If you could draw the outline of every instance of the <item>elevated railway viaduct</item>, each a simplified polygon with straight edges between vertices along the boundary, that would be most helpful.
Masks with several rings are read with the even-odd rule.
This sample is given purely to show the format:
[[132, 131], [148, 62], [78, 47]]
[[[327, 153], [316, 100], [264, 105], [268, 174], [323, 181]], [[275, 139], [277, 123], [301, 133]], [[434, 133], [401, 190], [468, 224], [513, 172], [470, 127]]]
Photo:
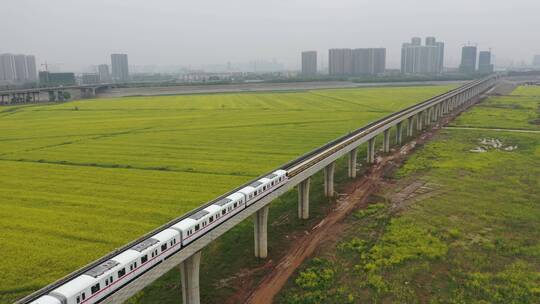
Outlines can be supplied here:
[[[172, 255], [162, 262], [149, 269], [102, 300], [102, 303], [122, 303], [177, 265], [181, 264], [182, 295], [184, 304], [200, 304], [199, 283], [199, 269], [202, 249], [236, 225], [249, 217], [253, 217], [254, 222], [255, 256], [264, 259], [268, 253], [267, 242], [269, 206], [274, 199], [295, 188], [298, 190], [298, 216], [300, 220], [309, 218], [309, 201], [310, 178], [319, 171], [324, 170], [324, 182], [325, 194], [330, 197], [334, 195], [334, 172], [336, 160], [342, 157], [348, 157], [348, 175], [352, 178], [356, 177], [357, 153], [360, 145], [367, 143], [367, 163], [374, 163], [377, 139], [382, 140], [383, 153], [389, 152], [392, 140], [398, 145], [403, 142], [404, 136], [413, 136], [416, 131], [421, 131], [445, 116], [461, 111], [477, 102], [483, 94], [490, 90], [500, 82], [502, 75], [492, 75], [485, 78], [473, 81], [453, 90], [414, 105], [366, 125], [349, 134], [343, 136], [280, 167], [288, 172], [288, 181], [282, 185], [214, 228]], [[189, 213], [170, 222], [142, 237], [38, 291], [18, 301], [17, 304], [29, 303], [44, 295], [126, 250], [173, 225], [219, 200], [251, 183], [251, 182], [229, 192]], [[396, 131], [394, 139], [390, 138], [390, 132], [394, 127]]]

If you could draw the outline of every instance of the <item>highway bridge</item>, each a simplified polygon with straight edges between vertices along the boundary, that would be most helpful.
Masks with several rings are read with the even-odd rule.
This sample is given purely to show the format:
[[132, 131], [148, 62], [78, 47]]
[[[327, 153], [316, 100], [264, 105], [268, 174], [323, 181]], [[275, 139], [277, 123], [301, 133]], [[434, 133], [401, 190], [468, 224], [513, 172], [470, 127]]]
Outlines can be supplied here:
[[64, 92], [71, 90], [80, 90], [82, 98], [93, 98], [99, 90], [108, 89], [119, 84], [107, 83], [102, 84], [80, 85], [66, 86], [46, 87], [12, 90], [8, 90], [0, 91], [0, 105], [5, 105], [29, 103], [41, 102], [41, 93], [47, 93], [48, 97], [47, 101], [53, 102], [57, 101], [64, 102]]
[[[267, 241], [269, 204], [275, 199], [296, 187], [298, 191], [298, 216], [300, 220], [309, 218], [309, 201], [310, 178], [319, 171], [324, 170], [324, 180], [325, 194], [330, 197], [334, 194], [334, 174], [335, 162], [342, 157], [348, 157], [348, 174], [350, 178], [356, 177], [357, 153], [360, 145], [367, 143], [367, 163], [374, 163], [377, 139], [382, 138], [382, 153], [389, 153], [392, 140], [399, 146], [404, 141], [404, 135], [410, 137], [435, 123], [444, 116], [462, 111], [477, 102], [486, 93], [500, 82], [502, 75], [492, 75], [485, 78], [473, 81], [462, 86], [409, 107], [373, 122], [337, 139], [278, 168], [287, 171], [289, 177], [287, 182], [222, 223], [178, 251], [162, 262], [149, 269], [102, 300], [102, 303], [122, 303], [177, 265], [181, 264], [182, 295], [184, 304], [200, 304], [199, 283], [199, 270], [201, 251], [213, 241], [247, 218], [253, 216], [255, 245], [254, 252], [256, 257], [263, 258], [267, 256]], [[18, 304], [26, 304], [46, 294], [136, 245], [227, 196], [252, 183], [251, 181], [172, 221], [115, 251], [30, 295], [16, 302]], [[394, 140], [389, 137], [391, 128], [396, 128]]]

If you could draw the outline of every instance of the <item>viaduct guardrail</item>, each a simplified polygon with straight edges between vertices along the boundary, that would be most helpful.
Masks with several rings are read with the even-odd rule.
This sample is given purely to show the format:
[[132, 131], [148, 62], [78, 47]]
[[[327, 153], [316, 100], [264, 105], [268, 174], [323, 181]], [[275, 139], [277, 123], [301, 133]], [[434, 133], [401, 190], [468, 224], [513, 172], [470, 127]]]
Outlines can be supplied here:
[[[102, 303], [122, 303], [177, 265], [181, 263], [182, 281], [182, 294], [184, 304], [200, 304], [199, 287], [199, 275], [200, 251], [210, 243], [239, 223], [253, 215], [254, 220], [255, 256], [261, 258], [267, 257], [267, 222], [270, 203], [276, 198], [294, 188], [298, 187], [298, 218], [303, 219], [309, 218], [309, 195], [310, 177], [324, 169], [324, 178], [325, 195], [331, 197], [334, 193], [334, 177], [335, 161], [348, 154], [348, 175], [352, 178], [356, 177], [357, 156], [358, 146], [367, 142], [367, 163], [375, 163], [376, 137], [383, 133], [382, 149], [384, 153], [390, 152], [390, 130], [396, 126], [395, 142], [399, 145], [403, 140], [404, 127], [406, 124], [406, 136], [413, 136], [415, 130], [420, 131], [446, 115], [463, 109], [473, 104], [481, 94], [489, 90], [497, 84], [503, 75], [492, 75], [485, 78], [473, 81], [462, 86], [414, 105], [382, 118], [328, 143], [278, 168], [288, 172], [288, 181], [244, 209], [179, 250], [165, 260], [155, 265], [100, 301]], [[267, 175], [265, 174], [219, 197], [184, 215], [177, 218], [117, 250], [16, 302], [16, 304], [28, 304], [100, 265], [121, 253], [163, 231], [231, 194]]]

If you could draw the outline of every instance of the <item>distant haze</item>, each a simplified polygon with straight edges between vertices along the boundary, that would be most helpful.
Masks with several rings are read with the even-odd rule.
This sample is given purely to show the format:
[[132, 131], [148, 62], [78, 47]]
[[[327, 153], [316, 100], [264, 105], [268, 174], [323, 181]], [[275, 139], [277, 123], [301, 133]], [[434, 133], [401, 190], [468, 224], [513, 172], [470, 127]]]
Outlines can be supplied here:
[[300, 51], [305, 50], [319, 50], [319, 63], [327, 64], [327, 49], [337, 47], [387, 47], [387, 67], [399, 67], [401, 42], [409, 41], [412, 36], [434, 36], [446, 44], [446, 66], [458, 66], [461, 46], [468, 42], [477, 43], [480, 50], [492, 48], [499, 64], [531, 62], [533, 55], [540, 52], [540, 0], [376, 0], [197, 0], [193, 1], [175, 0], [1, 0], [0, 37], [0, 52], [35, 54], [39, 63], [47, 62], [61, 65], [62, 70], [80, 71], [91, 65], [110, 62], [110, 53], [123, 52], [129, 54], [130, 65], [182, 65], [221, 64], [275, 59], [291, 70], [300, 67]]

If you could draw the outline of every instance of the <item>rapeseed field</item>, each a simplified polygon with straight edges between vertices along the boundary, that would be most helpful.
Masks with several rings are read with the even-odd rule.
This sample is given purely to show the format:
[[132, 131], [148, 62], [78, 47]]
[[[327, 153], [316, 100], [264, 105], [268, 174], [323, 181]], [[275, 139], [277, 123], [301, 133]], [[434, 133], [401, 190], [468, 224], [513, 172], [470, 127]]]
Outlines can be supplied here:
[[47, 284], [176, 217], [241, 184], [362, 125], [420, 101], [449, 90], [451, 86], [431, 86], [425, 87], [368, 88], [278, 93], [219, 94], [180, 96], [140, 97], [86, 100], [57, 104], [1, 107], [0, 112], [0, 240], [2, 244], [0, 271], [0, 303], [10, 302]]

